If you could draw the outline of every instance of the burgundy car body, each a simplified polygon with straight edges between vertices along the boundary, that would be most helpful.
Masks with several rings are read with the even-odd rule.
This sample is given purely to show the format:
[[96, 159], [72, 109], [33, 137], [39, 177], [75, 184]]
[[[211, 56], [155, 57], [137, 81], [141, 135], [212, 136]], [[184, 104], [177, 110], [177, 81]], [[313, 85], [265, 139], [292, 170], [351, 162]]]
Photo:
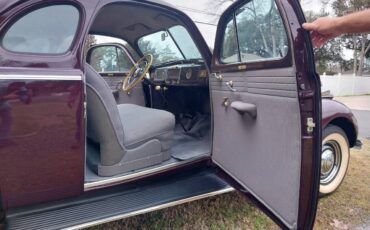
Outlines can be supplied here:
[[[22, 1], [5, 0], [0, 3], [0, 38], [4, 35], [13, 20], [42, 5], [67, 3], [76, 6], [80, 11], [80, 25], [71, 49], [62, 55], [39, 55], [10, 52], [0, 46], [0, 73], [6, 80], [0, 78], [0, 86], [8, 89], [7, 96], [23, 87], [27, 89], [28, 103], [18, 99], [11, 99], [14, 124], [13, 136], [0, 147], [0, 193], [2, 209], [5, 213], [14, 209], [72, 198], [92, 194], [84, 188], [85, 146], [85, 131], [84, 104], [86, 100], [84, 90], [84, 42], [97, 12], [107, 4], [117, 2], [139, 4], [172, 12], [188, 27], [209, 68], [213, 71], [228, 73], [245, 70], [237, 65], [224, 65], [214, 58], [199, 31], [191, 20], [183, 13], [174, 9], [169, 5], [159, 1], [77, 0], [54, 0], [45, 2], [40, 0]], [[289, 22], [289, 34], [291, 38], [292, 50], [283, 61], [270, 61], [249, 66], [251, 70], [278, 68], [280, 65], [287, 66], [295, 64], [301, 123], [301, 159], [299, 194], [298, 218], [293, 228], [303, 229], [312, 228], [314, 222], [318, 197], [320, 166], [321, 138], [321, 97], [318, 77], [315, 71], [312, 49], [309, 34], [301, 28], [304, 17], [298, 2], [294, 0], [282, 0], [277, 2], [284, 15], [285, 22]], [[324, 110], [323, 127], [344, 117], [350, 123], [354, 120], [350, 112], [338, 104], [323, 100]], [[289, 227], [279, 216], [237, 182], [229, 173], [223, 173], [222, 177], [230, 184], [255, 200], [258, 205], [283, 228]], [[212, 158], [186, 165], [184, 171], [209, 164]], [[153, 175], [145, 175], [134, 179], [142, 183], [152, 183]], [[231, 13], [241, 3], [237, 2], [225, 12], [226, 16], [221, 18], [221, 25], [225, 22], [227, 14]], [[160, 175], [165, 177], [174, 173], [179, 168], [161, 171]], [[305, 125], [310, 118], [316, 125], [312, 132]], [[219, 29], [216, 41], [216, 45], [221, 43], [223, 31]], [[215, 47], [215, 56], [220, 55], [220, 48]], [[351, 132], [358, 133], [355, 124]], [[104, 191], [104, 186], [95, 190]], [[42, 80], [42, 76], [49, 76]]]
[[341, 128], [345, 131], [349, 142], [350, 148], [355, 146], [358, 134], [358, 128], [357, 121], [354, 115], [350, 109], [345, 105], [337, 101], [330, 99], [323, 98], [322, 103], [322, 128], [324, 129], [330, 125], [335, 125]]

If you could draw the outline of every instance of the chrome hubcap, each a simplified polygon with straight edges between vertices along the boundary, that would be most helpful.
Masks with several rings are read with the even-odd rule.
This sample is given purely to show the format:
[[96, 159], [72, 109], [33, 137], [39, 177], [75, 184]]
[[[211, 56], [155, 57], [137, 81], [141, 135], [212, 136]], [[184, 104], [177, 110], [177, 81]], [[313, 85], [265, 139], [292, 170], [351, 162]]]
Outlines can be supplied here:
[[321, 175], [320, 180], [321, 184], [327, 184], [331, 182], [336, 176], [339, 170], [341, 161], [341, 151], [340, 147], [338, 143], [334, 141], [328, 141], [328, 142], [324, 144], [322, 148], [321, 163]]
[[325, 148], [322, 153], [321, 168], [321, 170], [322, 174], [327, 175], [333, 169], [334, 165], [334, 160], [335, 158], [333, 149], [329, 147], [330, 148]]

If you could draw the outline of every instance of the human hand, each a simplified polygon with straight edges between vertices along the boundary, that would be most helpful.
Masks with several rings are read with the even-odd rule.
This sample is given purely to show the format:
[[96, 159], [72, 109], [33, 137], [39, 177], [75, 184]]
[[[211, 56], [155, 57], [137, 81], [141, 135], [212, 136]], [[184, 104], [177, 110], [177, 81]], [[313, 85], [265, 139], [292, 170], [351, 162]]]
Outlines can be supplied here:
[[305, 30], [311, 31], [312, 42], [313, 42], [315, 48], [319, 48], [325, 44], [327, 42], [332, 39], [341, 35], [342, 34], [339, 29], [338, 26], [338, 18], [324, 17], [320, 18], [318, 18], [318, 19], [311, 23], [305, 23], [302, 25]]

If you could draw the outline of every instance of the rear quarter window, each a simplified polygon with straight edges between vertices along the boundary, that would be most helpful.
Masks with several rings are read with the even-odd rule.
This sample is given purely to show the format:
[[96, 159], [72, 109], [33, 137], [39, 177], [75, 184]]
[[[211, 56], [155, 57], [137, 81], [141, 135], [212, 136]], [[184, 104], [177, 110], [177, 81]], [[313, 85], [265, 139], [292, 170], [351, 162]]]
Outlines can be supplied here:
[[3, 36], [1, 40], [2, 47], [7, 50], [13, 52], [22, 53], [45, 54], [63, 54], [70, 50], [78, 29], [80, 18], [80, 13], [78, 9], [71, 5], [54, 5], [36, 9], [24, 15], [13, 22]]

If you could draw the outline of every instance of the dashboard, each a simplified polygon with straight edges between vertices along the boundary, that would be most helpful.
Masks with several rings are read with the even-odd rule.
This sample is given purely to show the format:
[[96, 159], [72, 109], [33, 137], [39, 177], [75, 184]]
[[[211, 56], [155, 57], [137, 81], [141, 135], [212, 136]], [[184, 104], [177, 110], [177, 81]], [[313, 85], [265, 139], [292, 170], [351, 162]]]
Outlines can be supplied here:
[[162, 85], [179, 86], [204, 86], [208, 85], [208, 73], [204, 65], [200, 64], [180, 64], [158, 68], [154, 70], [150, 77], [152, 81], [156, 84]]

